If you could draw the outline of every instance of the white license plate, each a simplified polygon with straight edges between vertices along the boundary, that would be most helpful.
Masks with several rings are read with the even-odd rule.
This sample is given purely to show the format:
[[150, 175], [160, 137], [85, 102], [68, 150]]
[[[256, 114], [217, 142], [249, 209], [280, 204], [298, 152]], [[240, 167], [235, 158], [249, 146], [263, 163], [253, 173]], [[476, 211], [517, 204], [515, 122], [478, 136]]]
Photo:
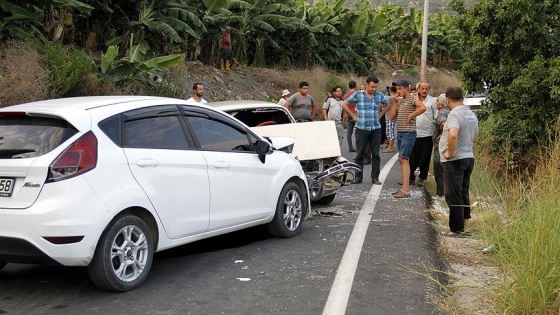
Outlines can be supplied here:
[[15, 181], [15, 179], [14, 178], [10, 178], [0, 177], [0, 197], [10, 197], [12, 194]]

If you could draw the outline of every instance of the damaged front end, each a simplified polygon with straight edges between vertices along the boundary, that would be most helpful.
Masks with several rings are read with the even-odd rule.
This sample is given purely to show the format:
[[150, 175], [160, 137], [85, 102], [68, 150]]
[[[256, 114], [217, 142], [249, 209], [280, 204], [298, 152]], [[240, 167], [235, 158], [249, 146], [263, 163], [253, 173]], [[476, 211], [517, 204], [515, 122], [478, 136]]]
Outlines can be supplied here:
[[310, 192], [310, 196], [313, 203], [325, 205], [331, 203], [334, 199], [337, 190], [341, 187], [350, 184], [354, 178], [354, 172], [361, 171], [360, 167], [357, 164], [350, 162], [344, 158], [339, 156], [340, 157], [301, 161], [300, 162], [305, 173], [308, 181]]

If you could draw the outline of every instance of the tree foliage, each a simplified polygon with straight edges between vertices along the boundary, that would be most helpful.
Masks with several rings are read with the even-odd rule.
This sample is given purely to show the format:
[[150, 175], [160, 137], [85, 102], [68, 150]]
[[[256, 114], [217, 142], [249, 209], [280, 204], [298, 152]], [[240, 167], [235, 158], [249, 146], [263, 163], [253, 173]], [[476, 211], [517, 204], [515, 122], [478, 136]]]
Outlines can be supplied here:
[[516, 158], [524, 155], [534, 146], [547, 141], [546, 127], [553, 124], [560, 114], [560, 88], [558, 52], [560, 47], [560, 1], [502, 0], [481, 0], [478, 4], [467, 10], [459, 0], [452, 5], [460, 14], [458, 18], [458, 26], [462, 34], [461, 41], [464, 48], [464, 61], [461, 68], [465, 86], [472, 91], [480, 91], [485, 87], [491, 88], [491, 93], [487, 100], [486, 116], [495, 121], [495, 151], [510, 143]]
[[[222, 29], [226, 26], [231, 26], [235, 60], [242, 65], [311, 67], [320, 65], [334, 70], [366, 74], [374, 70], [379, 60], [417, 64], [420, 60], [421, 24], [423, 12], [414, 8], [406, 9], [393, 5], [374, 7], [370, 0], [318, 0], [310, 2], [306, 0], [175, 0], [167, 1], [145, 0], [117, 0], [109, 1], [87, 0], [5, 0], [0, 6], [0, 38], [40, 38], [44, 41], [59, 42], [97, 52], [106, 51], [109, 46], [118, 46], [119, 58], [124, 58], [133, 49], [142, 48], [149, 58], [181, 52], [188, 59], [198, 59], [207, 63], [217, 64]], [[461, 58], [461, 52], [453, 39], [456, 35], [456, 29], [448, 13], [439, 13], [430, 17], [430, 25], [434, 28], [429, 49], [430, 60], [435, 65], [454, 66]]]

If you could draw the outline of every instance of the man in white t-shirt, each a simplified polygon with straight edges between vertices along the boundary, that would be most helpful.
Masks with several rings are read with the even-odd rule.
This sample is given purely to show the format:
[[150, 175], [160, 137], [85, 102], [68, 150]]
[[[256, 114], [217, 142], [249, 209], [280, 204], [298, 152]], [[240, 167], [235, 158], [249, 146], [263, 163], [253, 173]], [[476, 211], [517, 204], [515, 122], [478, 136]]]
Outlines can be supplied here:
[[190, 104], [194, 105], [201, 104], [206, 104], [207, 102], [206, 100], [202, 98], [204, 92], [204, 88], [203, 84], [199, 83], [195, 83], [193, 86], [193, 96], [187, 100], [187, 103]]

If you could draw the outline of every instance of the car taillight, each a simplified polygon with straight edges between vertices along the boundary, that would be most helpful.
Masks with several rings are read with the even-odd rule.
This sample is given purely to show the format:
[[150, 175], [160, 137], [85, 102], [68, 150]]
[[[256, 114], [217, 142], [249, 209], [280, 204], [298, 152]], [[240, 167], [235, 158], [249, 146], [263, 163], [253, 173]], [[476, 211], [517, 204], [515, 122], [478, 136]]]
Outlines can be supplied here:
[[46, 182], [54, 182], [70, 178], [84, 173], [95, 168], [97, 161], [97, 140], [94, 134], [90, 131], [78, 139], [73, 143], [63, 152], [57, 157], [49, 167], [49, 173]]

